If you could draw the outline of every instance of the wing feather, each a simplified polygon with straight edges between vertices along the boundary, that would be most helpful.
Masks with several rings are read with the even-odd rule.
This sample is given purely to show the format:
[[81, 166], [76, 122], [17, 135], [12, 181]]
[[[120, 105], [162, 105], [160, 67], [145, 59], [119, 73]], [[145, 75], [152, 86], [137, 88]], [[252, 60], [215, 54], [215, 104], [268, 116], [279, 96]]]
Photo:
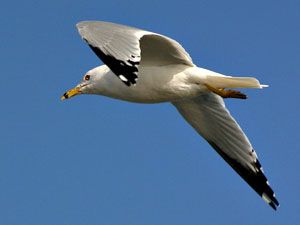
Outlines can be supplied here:
[[205, 138], [208, 142], [221, 156], [259, 195], [275, 210], [279, 204], [272, 189], [269, 185], [267, 179], [262, 170], [261, 165], [258, 160], [255, 152], [251, 144], [245, 134], [226, 108], [222, 98], [212, 93], [208, 93], [198, 97], [174, 102], [173, 104], [192, 127], [201, 135]]
[[[93, 21], [84, 21], [77, 24], [78, 30], [81, 36], [88, 44], [97, 56], [127, 85], [135, 84], [138, 77], [138, 69], [141, 63], [143, 65], [159, 66], [173, 64], [183, 64], [193, 66], [192, 60], [188, 54], [180, 44], [170, 38], [151, 32], [146, 31], [131, 27], [107, 22]], [[126, 77], [126, 80], [119, 77]]]

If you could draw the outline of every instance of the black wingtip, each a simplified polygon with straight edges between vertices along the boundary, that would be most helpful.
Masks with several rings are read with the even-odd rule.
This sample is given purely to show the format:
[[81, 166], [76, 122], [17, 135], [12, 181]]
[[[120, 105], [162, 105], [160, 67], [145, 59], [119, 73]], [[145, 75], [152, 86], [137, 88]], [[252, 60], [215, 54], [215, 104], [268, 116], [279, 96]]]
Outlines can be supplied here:
[[[267, 198], [268, 198], [270, 202], [267, 203], [276, 211], [277, 209], [280, 205], [278, 201], [275, 197], [274, 194], [272, 197], [268, 196]], [[263, 196], [262, 198], [265, 200], [266, 200]]]
[[[136, 81], [138, 77], [137, 75], [138, 73], [138, 67], [140, 63], [140, 61], [134, 61], [130, 59], [123, 61], [125, 60], [120, 60], [116, 58], [112, 55], [108, 53], [104, 53], [99, 47], [95, 46], [88, 41], [87, 39], [83, 38], [88, 44], [89, 46], [98, 57], [111, 69], [113, 73], [119, 77], [122, 81], [124, 83], [128, 86], [133, 85], [135, 85]], [[140, 56], [135, 56], [131, 55], [131, 58], [135, 58]]]
[[252, 188], [261, 196], [264, 201], [268, 204], [275, 210], [278, 208], [279, 204], [278, 200], [275, 197], [275, 196], [274, 192], [270, 186], [266, 177], [263, 172], [262, 167], [259, 161], [257, 159], [256, 162], [252, 165], [258, 170], [255, 172], [249, 169], [238, 163], [235, 159], [231, 158], [222, 151], [222, 149], [218, 147], [219, 146], [212, 141], [208, 141], [210, 144], [222, 157]]
[[269, 205], [276, 211], [279, 206], [280, 206], [277, 200], [275, 199], [277, 202], [278, 203], [274, 202], [270, 202]]

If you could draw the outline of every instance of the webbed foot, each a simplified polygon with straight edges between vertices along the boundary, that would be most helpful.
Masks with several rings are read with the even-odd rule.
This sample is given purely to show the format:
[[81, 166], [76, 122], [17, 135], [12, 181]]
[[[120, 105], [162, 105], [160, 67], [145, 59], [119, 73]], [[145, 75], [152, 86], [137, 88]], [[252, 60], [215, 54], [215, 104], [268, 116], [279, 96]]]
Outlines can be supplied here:
[[234, 98], [243, 99], [247, 99], [247, 96], [241, 92], [236, 90], [226, 90], [222, 88], [216, 88], [206, 84], [206, 86], [209, 90], [218, 95], [224, 98]]

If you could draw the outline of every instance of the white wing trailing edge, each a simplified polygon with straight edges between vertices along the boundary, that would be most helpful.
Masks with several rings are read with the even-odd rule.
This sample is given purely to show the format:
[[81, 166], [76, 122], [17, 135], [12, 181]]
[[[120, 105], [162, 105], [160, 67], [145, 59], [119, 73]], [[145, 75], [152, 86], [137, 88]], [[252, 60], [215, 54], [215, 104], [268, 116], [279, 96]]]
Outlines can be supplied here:
[[198, 97], [174, 102], [173, 104], [192, 127], [201, 135], [205, 138], [208, 142], [221, 156], [259, 195], [275, 210], [279, 205], [274, 193], [268, 183], [267, 179], [263, 173], [262, 168], [257, 158], [257, 156], [251, 144], [245, 134], [226, 108], [222, 98], [212, 93], [208, 93]]

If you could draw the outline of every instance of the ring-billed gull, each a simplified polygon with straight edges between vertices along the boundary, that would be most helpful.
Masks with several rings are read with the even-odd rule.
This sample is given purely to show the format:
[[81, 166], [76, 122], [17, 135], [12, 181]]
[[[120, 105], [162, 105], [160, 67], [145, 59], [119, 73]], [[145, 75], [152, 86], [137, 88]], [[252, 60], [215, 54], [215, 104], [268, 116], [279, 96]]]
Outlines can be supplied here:
[[247, 95], [235, 90], [229, 90], [224, 88], [262, 88], [266, 86], [260, 84], [258, 80], [252, 77], [236, 77], [226, 76], [194, 65], [190, 56], [179, 43], [168, 37], [155, 33], [127, 26], [107, 22], [85, 21], [77, 24], [78, 31], [94, 52], [106, 65], [99, 66], [87, 72], [80, 83], [74, 88], [66, 92], [61, 99], [63, 100], [79, 94], [97, 94], [131, 102], [148, 103], [171, 102], [191, 126], [208, 141], [208, 142], [235, 171], [275, 210], [279, 204], [263, 172], [254, 149], [245, 134], [226, 108], [222, 98], [236, 98], [245, 99]]

